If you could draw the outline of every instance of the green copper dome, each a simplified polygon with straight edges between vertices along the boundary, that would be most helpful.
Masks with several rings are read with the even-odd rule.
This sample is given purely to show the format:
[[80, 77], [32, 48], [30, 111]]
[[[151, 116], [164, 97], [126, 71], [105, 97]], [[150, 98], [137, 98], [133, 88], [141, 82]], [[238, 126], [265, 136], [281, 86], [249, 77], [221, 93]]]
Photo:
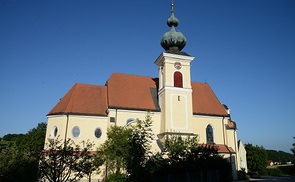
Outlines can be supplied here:
[[179, 52], [185, 47], [186, 43], [186, 39], [184, 35], [179, 31], [174, 28], [177, 27], [179, 23], [179, 21], [174, 15], [174, 8], [173, 10], [174, 4], [172, 4], [172, 9], [170, 18], [167, 21], [167, 25], [172, 28], [171, 29], [170, 31], [165, 33], [162, 38], [161, 41], [161, 46], [167, 51], [175, 53]]
[[167, 20], [167, 25], [170, 27], [175, 26], [173, 27], [177, 27], [179, 23], [179, 21], [174, 15], [174, 10], [172, 10], [170, 18]]

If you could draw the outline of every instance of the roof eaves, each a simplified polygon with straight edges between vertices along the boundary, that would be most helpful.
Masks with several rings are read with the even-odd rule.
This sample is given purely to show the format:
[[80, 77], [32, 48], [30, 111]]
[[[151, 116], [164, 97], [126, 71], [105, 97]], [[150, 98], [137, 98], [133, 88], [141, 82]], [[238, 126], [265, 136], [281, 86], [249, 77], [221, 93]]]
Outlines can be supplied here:
[[51, 113], [46, 115], [46, 116], [59, 115], [70, 115], [68, 114], [75, 115], [90, 116], [109, 116], [106, 114], [102, 114], [96, 113], [98, 114], [92, 113], [85, 113], [71, 112], [57, 112], [55, 113]]
[[138, 108], [128, 107], [114, 106], [110, 106], [107, 108], [112, 109], [116, 109], [129, 110], [144, 111], [148, 111], [159, 112], [162, 110], [155, 108], [157, 109], [145, 108]]
[[200, 113], [194, 112], [193, 115], [197, 115], [208, 116], [214, 116], [225, 117], [229, 117], [229, 114], [223, 114], [209, 113]]
[[223, 145], [226, 147], [230, 154], [235, 154], [236, 153], [232, 148], [227, 146], [228, 145]]

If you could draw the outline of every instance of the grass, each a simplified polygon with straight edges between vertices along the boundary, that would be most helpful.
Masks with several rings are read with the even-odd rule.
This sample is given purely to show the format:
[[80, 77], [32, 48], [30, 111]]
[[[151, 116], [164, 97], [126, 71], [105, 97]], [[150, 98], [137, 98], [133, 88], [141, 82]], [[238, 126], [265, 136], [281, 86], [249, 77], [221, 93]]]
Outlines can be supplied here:
[[9, 141], [0, 141], [0, 150], [6, 148], [6, 146], [11, 142]]

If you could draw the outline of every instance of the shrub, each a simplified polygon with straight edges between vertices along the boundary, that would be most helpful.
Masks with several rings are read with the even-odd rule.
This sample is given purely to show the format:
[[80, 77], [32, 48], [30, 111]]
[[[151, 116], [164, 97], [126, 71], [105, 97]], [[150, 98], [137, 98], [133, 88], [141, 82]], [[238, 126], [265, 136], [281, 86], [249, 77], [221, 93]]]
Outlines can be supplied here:
[[279, 168], [282, 173], [282, 175], [294, 175], [295, 173], [295, 167], [290, 165], [286, 166], [278, 166], [278, 170]]
[[125, 182], [126, 180], [126, 175], [121, 173], [112, 173], [114, 174], [110, 174], [105, 181], [106, 182]]
[[266, 170], [268, 171], [267, 172], [269, 176], [282, 176], [282, 171], [278, 168], [270, 168]]
[[262, 176], [264, 176], [268, 175], [268, 173], [267, 169], [262, 169], [257, 172]]

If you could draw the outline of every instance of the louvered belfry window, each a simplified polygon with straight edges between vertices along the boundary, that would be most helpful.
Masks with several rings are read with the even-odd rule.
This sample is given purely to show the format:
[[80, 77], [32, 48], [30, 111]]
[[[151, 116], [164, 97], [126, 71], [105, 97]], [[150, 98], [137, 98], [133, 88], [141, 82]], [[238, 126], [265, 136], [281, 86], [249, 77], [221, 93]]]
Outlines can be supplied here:
[[174, 73], [174, 87], [178, 87], [183, 88], [183, 82], [182, 73], [177, 71], [177, 72]]

